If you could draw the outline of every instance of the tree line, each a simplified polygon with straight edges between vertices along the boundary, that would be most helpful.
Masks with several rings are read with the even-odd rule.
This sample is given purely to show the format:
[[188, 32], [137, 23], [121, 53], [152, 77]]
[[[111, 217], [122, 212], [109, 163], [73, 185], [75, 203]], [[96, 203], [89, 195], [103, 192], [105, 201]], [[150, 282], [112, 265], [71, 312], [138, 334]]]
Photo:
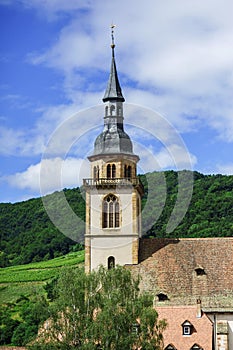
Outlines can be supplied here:
[[[178, 171], [165, 171], [162, 175], [165, 181], [161, 181], [161, 172], [154, 172], [139, 176], [144, 186], [144, 195], [142, 199], [142, 207], [147, 209], [142, 211], [142, 225], [147, 228], [146, 237], [220, 237], [233, 235], [233, 176], [221, 175], [205, 175], [193, 171], [193, 194], [186, 215], [173, 232], [167, 233], [166, 227], [177, 199], [178, 187]], [[1, 234], [0, 263], [1, 267], [51, 259], [74, 250], [82, 249], [81, 245], [61, 233], [50, 220], [46, 212], [41, 198], [37, 198], [15, 204], [5, 203], [0, 204], [0, 230]], [[71, 208], [84, 222], [75, 228], [77, 235], [84, 235], [85, 205], [82, 187], [73, 189], [64, 189], [63, 191]], [[56, 193], [50, 195], [50, 202], [56, 204], [57, 198]], [[164, 204], [161, 215], [157, 217], [163, 203]], [[63, 207], [60, 207], [60, 216], [63, 217]]]

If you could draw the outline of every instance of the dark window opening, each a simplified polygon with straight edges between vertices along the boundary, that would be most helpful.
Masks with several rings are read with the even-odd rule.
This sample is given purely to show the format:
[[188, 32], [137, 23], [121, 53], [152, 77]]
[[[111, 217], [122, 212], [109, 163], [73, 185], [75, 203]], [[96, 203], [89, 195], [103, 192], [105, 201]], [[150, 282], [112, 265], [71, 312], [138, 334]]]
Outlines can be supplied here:
[[108, 179], [112, 178], [116, 178], [116, 165], [114, 164], [110, 165], [112, 164], [108, 164], [107, 167], [107, 177]]
[[108, 259], [108, 269], [116, 268], [115, 267], [115, 258], [112, 256], [111, 255]]
[[109, 163], [107, 166], [107, 177], [108, 179], [111, 178], [111, 166]]
[[205, 270], [202, 268], [197, 268], [195, 269], [196, 273], [197, 276], [201, 276], [206, 275]]
[[158, 301], [165, 301], [169, 300], [168, 296], [167, 295], [163, 293], [159, 293], [158, 295], [157, 293]]
[[116, 114], [114, 113], [115, 111], [115, 106], [113, 105], [111, 105], [110, 110], [110, 114], [112, 115]]
[[125, 165], [124, 168], [124, 177], [127, 178], [131, 178], [132, 176], [132, 167], [130, 166]]
[[115, 178], [116, 176], [116, 166], [114, 163], [112, 166], [112, 178]]

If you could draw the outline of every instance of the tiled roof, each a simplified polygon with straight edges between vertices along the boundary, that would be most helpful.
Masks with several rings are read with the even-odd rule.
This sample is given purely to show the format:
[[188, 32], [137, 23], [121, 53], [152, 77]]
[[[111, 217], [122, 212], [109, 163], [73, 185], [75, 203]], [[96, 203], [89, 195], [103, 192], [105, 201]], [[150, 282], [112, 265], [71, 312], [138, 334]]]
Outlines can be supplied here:
[[[189, 350], [194, 344], [198, 344], [202, 348], [206, 350], [212, 350], [212, 323], [208, 317], [204, 314], [199, 318], [196, 317], [196, 306], [185, 306], [181, 307], [172, 306], [168, 307], [157, 307], [156, 309], [158, 313], [160, 319], [166, 319], [167, 323], [167, 328], [163, 331], [164, 343], [164, 348], [171, 343], [176, 349]], [[183, 335], [182, 329], [182, 325], [184, 321], [188, 321], [192, 326], [192, 331], [190, 336]]]
[[226, 308], [233, 310], [233, 238], [215, 238], [175, 239], [141, 239], [140, 246], [139, 256], [141, 263], [130, 268], [142, 276], [141, 288], [153, 292], [156, 296], [160, 293], [167, 295], [169, 300], [160, 303], [179, 305], [190, 305], [195, 304], [197, 297], [201, 299], [203, 307]]

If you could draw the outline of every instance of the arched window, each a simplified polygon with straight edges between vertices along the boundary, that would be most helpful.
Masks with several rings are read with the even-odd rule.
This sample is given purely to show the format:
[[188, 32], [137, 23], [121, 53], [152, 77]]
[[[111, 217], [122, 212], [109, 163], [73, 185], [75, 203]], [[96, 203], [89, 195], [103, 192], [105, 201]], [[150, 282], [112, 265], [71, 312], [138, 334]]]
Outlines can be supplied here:
[[157, 293], [158, 301], [165, 301], [169, 300], [168, 296], [167, 295], [163, 293], [159, 293], [158, 295]]
[[108, 179], [112, 178], [116, 178], [116, 165], [114, 164], [108, 164], [107, 167], [107, 177]]
[[131, 173], [131, 166], [128, 166], [127, 173], [127, 177], [130, 178], [131, 178], [132, 174]]
[[111, 178], [111, 166], [109, 163], [107, 166], [107, 177], [108, 179]]
[[112, 164], [112, 178], [115, 178], [116, 176], [116, 165], [114, 164]]
[[110, 194], [104, 199], [103, 204], [103, 215], [102, 224], [103, 228], [115, 228], [119, 227], [120, 222], [119, 221], [119, 203], [117, 197], [112, 194]]
[[113, 105], [111, 105], [110, 110], [110, 114], [112, 115], [116, 114], [114, 113], [115, 111], [115, 106]]
[[115, 267], [115, 258], [113, 256], [109, 256], [111, 257], [108, 257], [108, 269], [116, 268]]
[[125, 165], [124, 168], [124, 177], [127, 178], [131, 178], [132, 174], [132, 167], [130, 166]]

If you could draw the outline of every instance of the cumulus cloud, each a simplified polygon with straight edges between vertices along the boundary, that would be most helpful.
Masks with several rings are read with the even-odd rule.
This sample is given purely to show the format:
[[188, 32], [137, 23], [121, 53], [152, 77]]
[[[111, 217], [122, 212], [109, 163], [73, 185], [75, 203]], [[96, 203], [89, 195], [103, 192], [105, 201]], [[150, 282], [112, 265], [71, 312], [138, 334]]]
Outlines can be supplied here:
[[82, 183], [82, 178], [88, 177], [89, 173], [89, 166], [86, 160], [73, 158], [61, 159], [63, 158], [55, 157], [57, 158], [44, 159], [39, 163], [29, 166], [25, 171], [16, 173], [16, 174], [5, 177], [5, 182], [6, 181], [13, 187], [21, 189], [25, 189], [40, 193], [40, 192], [44, 195], [52, 192], [56, 190], [61, 190], [64, 188], [70, 188], [80, 186]]
[[[232, 90], [233, 84], [232, 66], [233, 58], [233, 49], [231, 42], [233, 27], [231, 16], [233, 5], [230, 0], [225, 1], [224, 6], [215, 0], [188, 2], [176, 0], [168, 4], [158, 1], [127, 1], [120, 0], [116, 3], [96, 2], [88, 2], [88, 7], [84, 16], [74, 16], [66, 26], [62, 28], [58, 40], [45, 52], [34, 55], [31, 59], [34, 64], [44, 64], [63, 71], [66, 83], [69, 81], [67, 93], [74, 98], [74, 93], [71, 88], [78, 73], [80, 87], [74, 84], [73, 88], [79, 91], [89, 90], [91, 84], [93, 89], [102, 89], [101, 80], [93, 82], [96, 71], [106, 71], [109, 66], [109, 51], [107, 47], [109, 40], [105, 33], [113, 14], [118, 26], [116, 36], [117, 47], [116, 52], [119, 70], [123, 75], [122, 81], [129, 85], [127, 102], [138, 103], [138, 97], [142, 104], [165, 113], [168, 119], [178, 127], [181, 132], [185, 132], [196, 129], [197, 125], [204, 120], [207, 126], [216, 130], [220, 137], [225, 138], [227, 142], [232, 142], [233, 128], [232, 122], [233, 104], [232, 99], [228, 98]], [[67, 5], [62, 1], [55, 1], [52, 7], [66, 10], [76, 4]], [[33, 4], [49, 12], [48, 1], [41, 5], [35, 0]], [[90, 84], [90, 71], [94, 73]], [[134, 89], [130, 88], [130, 83], [134, 81]], [[122, 8], [126, 9], [122, 17]]]

